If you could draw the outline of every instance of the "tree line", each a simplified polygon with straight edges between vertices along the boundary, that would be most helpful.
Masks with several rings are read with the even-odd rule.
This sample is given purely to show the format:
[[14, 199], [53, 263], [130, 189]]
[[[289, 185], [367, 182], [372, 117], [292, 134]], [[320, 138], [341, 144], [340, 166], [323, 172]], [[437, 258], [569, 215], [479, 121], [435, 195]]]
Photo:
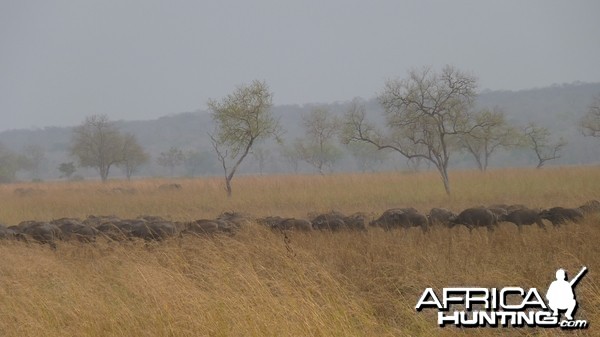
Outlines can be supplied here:
[[[477, 78], [449, 65], [438, 71], [431, 68], [412, 69], [405, 78], [388, 80], [376, 99], [383, 109], [383, 123], [376, 123], [371, 120], [364, 101], [355, 98], [342, 116], [332, 114], [328, 109], [318, 107], [302, 118], [299, 128], [303, 128], [304, 137], [286, 141], [282, 138], [285, 132], [272, 112], [272, 93], [265, 82], [257, 81], [237, 87], [231, 94], [219, 100], [211, 99], [208, 104], [215, 127], [210, 136], [213, 150], [223, 172], [227, 194], [232, 195], [232, 181], [242, 162], [251, 155], [257, 161], [261, 172], [266, 159], [270, 154], [260, 145], [273, 138], [279, 144], [281, 157], [293, 168], [303, 161], [321, 174], [332, 172], [334, 164], [342, 157], [341, 144], [345, 144], [362, 170], [394, 154], [416, 165], [423, 162], [437, 169], [447, 194], [452, 191], [448, 171], [452, 157], [466, 152], [483, 172], [488, 168], [490, 158], [500, 149], [529, 148], [536, 159], [538, 169], [549, 161], [559, 158], [566, 143], [563, 139], [555, 137], [548, 129], [535, 124], [517, 125], [508, 122], [505, 113], [498, 107], [475, 108], [477, 93]], [[102, 181], [107, 181], [111, 167], [120, 167], [129, 179], [150, 159], [133, 134], [121, 132], [105, 115], [92, 115], [73, 130], [70, 153], [80, 167], [92, 167], [98, 172]], [[0, 180], [13, 181], [16, 171], [22, 169], [34, 171], [44, 152], [33, 147], [20, 156], [0, 146]], [[172, 146], [168, 151], [161, 152], [156, 161], [173, 175], [175, 168], [184, 164], [192, 170], [202, 161], [208, 159], [197, 152], [185, 152]], [[579, 127], [584, 136], [600, 137], [600, 96], [595, 98], [588, 112], [580, 121]], [[64, 177], [70, 177], [76, 169], [75, 163], [61, 163], [59, 169]]]

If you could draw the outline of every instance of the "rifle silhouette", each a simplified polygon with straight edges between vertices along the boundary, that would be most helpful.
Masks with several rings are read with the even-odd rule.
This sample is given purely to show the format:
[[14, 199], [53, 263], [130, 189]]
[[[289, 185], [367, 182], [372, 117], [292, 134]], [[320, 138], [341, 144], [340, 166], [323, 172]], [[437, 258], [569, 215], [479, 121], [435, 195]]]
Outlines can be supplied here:
[[572, 279], [569, 283], [571, 287], [575, 287], [574, 286], [587, 271], [587, 267], [584, 266], [578, 274], [573, 278]]

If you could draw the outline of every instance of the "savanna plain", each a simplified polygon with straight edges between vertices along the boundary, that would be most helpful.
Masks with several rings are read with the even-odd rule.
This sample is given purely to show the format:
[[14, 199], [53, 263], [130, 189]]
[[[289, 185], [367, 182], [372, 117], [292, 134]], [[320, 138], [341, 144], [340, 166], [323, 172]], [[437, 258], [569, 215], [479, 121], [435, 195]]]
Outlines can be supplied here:
[[[365, 232], [276, 232], [256, 224], [245, 226], [233, 235], [175, 237], [162, 242], [127, 241], [113, 242], [99, 238], [95, 243], [59, 242], [55, 251], [47, 245], [0, 240], [0, 336], [501, 336], [600, 336], [600, 217], [592, 215], [579, 224], [570, 223], [555, 229], [547, 222], [548, 231], [528, 225], [520, 233], [513, 224], [503, 223], [495, 230], [435, 227], [426, 233], [417, 228], [387, 231], [372, 227]], [[0, 185], [0, 224], [13, 225], [23, 221], [112, 214], [124, 218], [154, 214], [178, 222], [213, 217], [225, 211], [245, 212], [260, 217], [271, 215], [306, 218], [311, 214], [335, 210], [349, 214], [361, 211], [376, 217], [388, 208], [413, 207], [426, 214], [433, 207], [444, 207], [457, 212], [468, 207], [501, 203], [524, 204], [532, 208], [576, 207], [591, 199], [600, 199], [600, 167], [563, 167], [538, 169], [500, 169], [482, 173], [474, 171], [451, 171], [452, 195], [447, 197], [438, 175], [432, 172], [313, 175], [243, 176], [233, 179], [233, 196], [227, 199], [221, 178], [118, 180], [106, 182], [49, 182]], [[575, 317], [588, 320], [589, 329], [576, 331], [536, 328], [463, 329], [454, 327], [438, 328], [436, 310], [415, 311], [414, 307], [424, 289], [458, 286], [538, 288], [544, 294], [558, 267], [565, 268], [572, 277], [584, 265], [590, 270], [576, 287], [579, 308]], [[168, 190], [157, 188], [166, 183], [179, 183], [182, 189]]]

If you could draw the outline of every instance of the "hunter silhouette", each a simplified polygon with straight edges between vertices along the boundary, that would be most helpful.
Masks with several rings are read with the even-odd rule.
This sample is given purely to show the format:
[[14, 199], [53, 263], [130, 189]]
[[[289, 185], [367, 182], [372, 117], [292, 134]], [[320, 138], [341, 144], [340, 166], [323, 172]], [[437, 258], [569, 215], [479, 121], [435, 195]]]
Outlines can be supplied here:
[[587, 270], [587, 268], [583, 267], [579, 274], [570, 281], [567, 281], [565, 270], [559, 268], [556, 273], [556, 280], [552, 282], [547, 292], [546, 297], [548, 300], [548, 306], [552, 309], [554, 317], [559, 315], [559, 310], [566, 310], [565, 316], [569, 320], [573, 320], [573, 314], [577, 305], [574, 292], [574, 286]]

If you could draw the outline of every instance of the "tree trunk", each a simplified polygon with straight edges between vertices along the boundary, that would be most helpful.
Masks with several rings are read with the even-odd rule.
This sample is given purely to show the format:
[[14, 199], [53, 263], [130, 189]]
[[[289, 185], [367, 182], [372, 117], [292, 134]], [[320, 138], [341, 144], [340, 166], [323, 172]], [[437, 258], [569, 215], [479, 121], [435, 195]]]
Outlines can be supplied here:
[[228, 197], [231, 197], [232, 193], [231, 182], [238, 168], [244, 159], [248, 154], [254, 142], [254, 138], [252, 138], [247, 145], [244, 152], [237, 161], [236, 163], [228, 174], [227, 175], [227, 171], [224, 158], [223, 160], [222, 158], [223, 168], [224, 166], [226, 177], [225, 175], [226, 184], [226, 188]]
[[477, 165], [478, 165], [479, 170], [483, 172], [485, 171], [485, 167], [481, 160], [478, 156], [475, 156]]
[[106, 182], [108, 177], [109, 169], [109, 167], [100, 167], [100, 171], [101, 179], [102, 182]]
[[232, 193], [231, 180], [232, 176], [231, 178], [227, 177], [226, 178], [226, 187], [227, 197], [230, 198], [232, 197]]
[[447, 169], [445, 167], [441, 167], [440, 169], [440, 173], [442, 178], [445, 190], [447, 194], [448, 195], [452, 194], [451, 193], [449, 178], [447, 173]]

